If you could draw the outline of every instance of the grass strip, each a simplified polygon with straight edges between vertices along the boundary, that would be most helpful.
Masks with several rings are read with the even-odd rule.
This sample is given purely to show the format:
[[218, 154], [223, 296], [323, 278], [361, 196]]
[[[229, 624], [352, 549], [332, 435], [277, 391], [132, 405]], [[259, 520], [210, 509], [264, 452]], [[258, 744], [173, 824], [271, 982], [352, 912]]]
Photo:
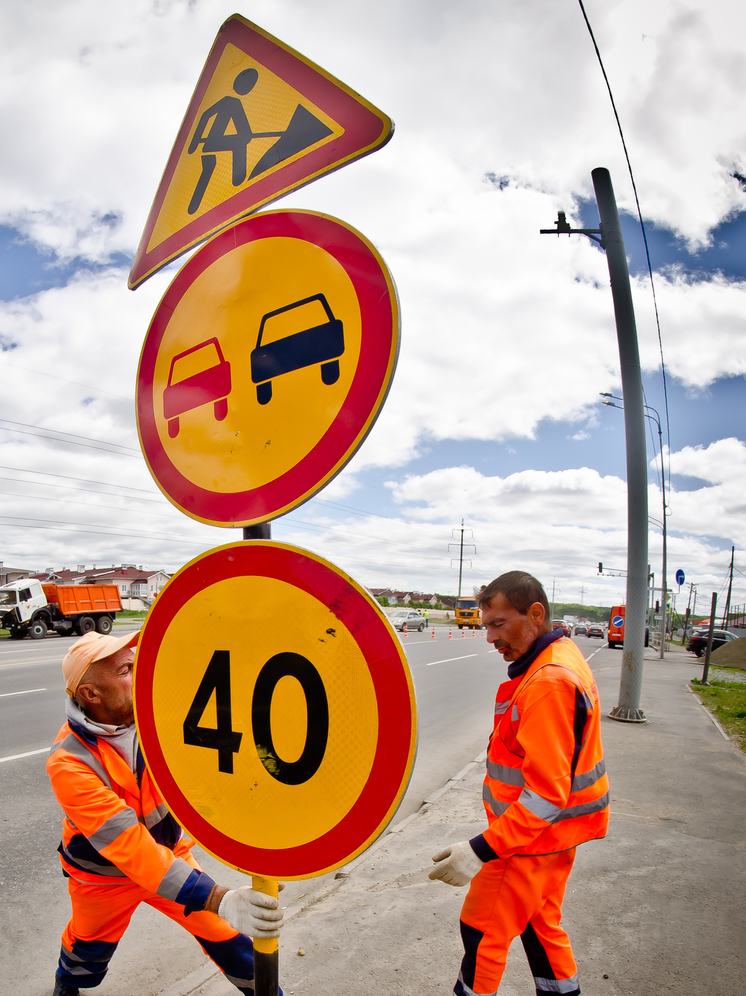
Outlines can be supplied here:
[[712, 713], [731, 738], [746, 753], [746, 683], [742, 680], [728, 680], [716, 679], [704, 686], [699, 679], [693, 679], [690, 684], [702, 702]]

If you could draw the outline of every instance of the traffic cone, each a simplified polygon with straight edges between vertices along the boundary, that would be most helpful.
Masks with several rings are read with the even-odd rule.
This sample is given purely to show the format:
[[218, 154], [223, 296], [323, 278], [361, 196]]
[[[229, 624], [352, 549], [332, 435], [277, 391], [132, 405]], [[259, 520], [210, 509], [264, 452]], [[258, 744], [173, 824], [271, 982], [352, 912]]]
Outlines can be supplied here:
[[477, 636], [477, 630], [478, 629], [474, 628], [472, 630], [472, 635], [475, 639]]
[[448, 639], [453, 639], [452, 627], [453, 626], [449, 627], [449, 632]]
[[431, 639], [435, 639], [436, 637], [434, 626], [434, 624], [431, 628]]
[[408, 637], [408, 627], [406, 622], [404, 623], [403, 632], [403, 637], [406, 638]]
[[460, 634], [462, 639], [465, 638], [466, 635], [465, 630], [463, 627], [461, 630], [461, 634]]

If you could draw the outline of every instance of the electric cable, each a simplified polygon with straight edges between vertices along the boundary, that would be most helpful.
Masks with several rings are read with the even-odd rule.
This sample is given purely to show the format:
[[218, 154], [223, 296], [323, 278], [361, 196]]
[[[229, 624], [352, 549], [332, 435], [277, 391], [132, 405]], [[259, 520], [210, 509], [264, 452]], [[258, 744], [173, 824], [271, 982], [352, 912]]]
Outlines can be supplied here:
[[666, 371], [663, 350], [658, 306], [646, 230], [642, 215], [637, 189], [625, 138], [613, 94], [597, 42], [582, 0], [578, 0], [580, 8], [594, 48], [606, 85], [627, 163], [644, 244], [653, 301], [661, 362], [662, 379], [663, 383], [667, 441], [669, 456], [669, 480], [670, 478], [670, 455], [671, 449], [670, 426]]
[[141, 459], [142, 455], [139, 449], [119, 444], [63, 432], [46, 428], [13, 421], [5, 418], [0, 418], [0, 423], [6, 423], [0, 426], [4, 431], [36, 436], [57, 442], [97, 449], [119, 455]]

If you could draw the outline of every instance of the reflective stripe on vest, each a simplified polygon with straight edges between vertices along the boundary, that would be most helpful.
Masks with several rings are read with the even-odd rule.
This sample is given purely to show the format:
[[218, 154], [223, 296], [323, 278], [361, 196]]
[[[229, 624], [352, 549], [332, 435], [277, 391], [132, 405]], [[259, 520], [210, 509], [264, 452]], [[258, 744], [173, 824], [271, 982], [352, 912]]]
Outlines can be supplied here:
[[53, 746], [50, 751], [50, 755], [61, 749], [65, 750], [87, 765], [102, 781], [110, 790], [113, 788], [111, 782], [105, 769], [101, 763], [88, 747], [82, 744], [78, 738], [73, 733], [69, 733], [63, 740]]
[[[535, 854], [554, 853], [605, 833], [609, 800], [608, 785], [600, 738], [600, 704], [595, 696], [592, 674], [588, 673], [587, 663], [576, 658], [574, 646], [564, 647], [566, 640], [554, 643], [542, 653], [523, 679], [499, 690], [495, 711], [494, 731], [490, 740], [482, 796], [491, 824], [518, 803], [528, 812], [521, 817], [515, 812], [516, 828], [523, 826], [528, 814], [546, 825], [533, 841], [522, 844], [516, 853]], [[571, 740], [567, 745], [568, 755], [558, 760], [557, 779], [562, 778], [563, 794], [545, 798], [526, 783], [524, 751], [529, 748], [520, 735], [522, 713], [525, 708], [520, 696], [545, 667], [560, 668], [569, 675], [574, 691], [574, 707], [561, 672], [554, 672], [548, 680], [558, 682], [558, 689], [564, 687], [562, 709], [575, 710], [568, 715], [574, 734], [574, 751]], [[509, 822], [504, 825], [506, 848], [511, 847], [514, 833], [512, 817], [507, 817]], [[542, 747], [532, 731], [531, 758]], [[543, 777], [551, 779], [551, 772], [544, 771]], [[501, 832], [495, 824], [498, 842]], [[499, 845], [491, 842], [499, 854]], [[524, 703], [534, 702], [530, 696]]]
[[194, 870], [188, 863], [181, 858], [176, 857], [173, 862], [164, 875], [157, 889], [157, 894], [163, 898], [175, 901], [181, 889]]

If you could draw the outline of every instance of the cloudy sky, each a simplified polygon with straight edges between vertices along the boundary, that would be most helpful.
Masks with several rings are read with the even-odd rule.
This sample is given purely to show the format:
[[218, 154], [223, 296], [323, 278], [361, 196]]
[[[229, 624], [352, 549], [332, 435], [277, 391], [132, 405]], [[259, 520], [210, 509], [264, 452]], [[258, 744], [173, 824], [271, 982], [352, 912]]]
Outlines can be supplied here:
[[[624, 580], [597, 576], [597, 564], [625, 567], [626, 515], [623, 414], [601, 404], [600, 392], [621, 393], [618, 355], [605, 255], [584, 237], [539, 237], [563, 209], [576, 227], [597, 225], [590, 172], [597, 165], [610, 169], [621, 211], [631, 268], [647, 402], [665, 418], [658, 337], [630, 181], [603, 79], [576, 0], [316, 0], [260, 0], [242, 5], [220, 0], [37, 0], [22, 4], [1, 0], [0, 117], [0, 559], [7, 565], [35, 568], [132, 563], [175, 570], [198, 553], [240, 535], [190, 520], [162, 498], [139, 453], [133, 402], [138, 356], [152, 312], [184, 258], [131, 292], [126, 288], [129, 266], [173, 140], [216, 32], [224, 19], [237, 11], [301, 51], [393, 117], [397, 131], [386, 148], [285, 198], [279, 205], [324, 211], [355, 226], [377, 246], [394, 274], [402, 306], [402, 346], [392, 390], [377, 424], [346, 470], [315, 499], [273, 524], [273, 536], [325, 555], [365, 584], [455, 593], [457, 579], [447, 547], [462, 519], [477, 550], [465, 572], [465, 591], [512, 567], [533, 570], [561, 600], [610, 604], [623, 596]], [[731, 544], [736, 544], [735, 602], [746, 602], [746, 382], [746, 11], [732, 0], [586, 0], [625, 132], [649, 236], [667, 373], [670, 426], [669, 565], [698, 585], [701, 610], [725, 583]], [[649, 435], [651, 568], [660, 572], [662, 505], [657, 427]]]

